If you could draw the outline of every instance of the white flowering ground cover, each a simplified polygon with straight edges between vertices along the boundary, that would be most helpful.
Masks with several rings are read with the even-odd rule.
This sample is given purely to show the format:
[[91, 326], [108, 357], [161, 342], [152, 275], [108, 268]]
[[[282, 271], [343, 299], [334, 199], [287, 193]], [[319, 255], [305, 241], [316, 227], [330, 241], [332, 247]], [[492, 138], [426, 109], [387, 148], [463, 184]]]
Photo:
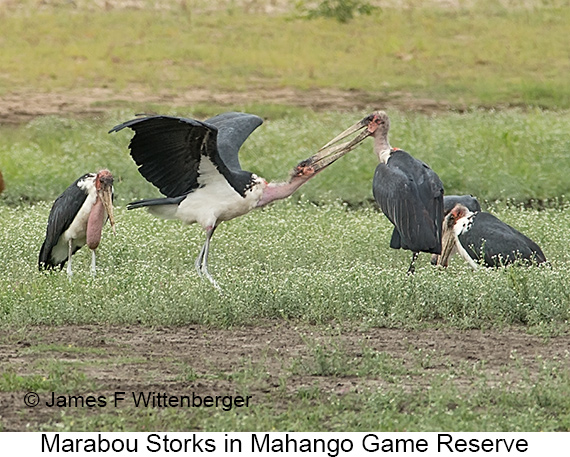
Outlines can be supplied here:
[[0, 237], [4, 259], [4, 271], [0, 280], [0, 318], [3, 323], [15, 325], [44, 324], [89, 324], [93, 323], [163, 325], [206, 324], [221, 327], [250, 324], [257, 319], [291, 319], [314, 323], [348, 320], [362, 325], [415, 328], [440, 322], [459, 328], [489, 328], [516, 325], [553, 332], [567, 327], [569, 316], [569, 241], [570, 211], [566, 209], [529, 210], [513, 208], [495, 209], [495, 214], [538, 241], [550, 262], [549, 266], [532, 268], [480, 269], [474, 272], [457, 256], [449, 269], [431, 267], [427, 254], [419, 256], [417, 273], [410, 277], [406, 273], [411, 253], [388, 248], [391, 226], [382, 214], [372, 208], [353, 210], [340, 203], [329, 203], [319, 207], [309, 203], [281, 203], [220, 226], [212, 243], [211, 270], [225, 291], [221, 295], [197, 275], [193, 263], [203, 241], [203, 233], [198, 226], [185, 227], [177, 221], [158, 220], [142, 211], [129, 211], [117, 207], [117, 236], [107, 229], [98, 252], [98, 275], [92, 279], [89, 268], [90, 252], [85, 248], [74, 256], [74, 280], [69, 282], [65, 271], [48, 274], [37, 272], [36, 261], [50, 205], [42, 202], [32, 206], [0, 207], [4, 229]]

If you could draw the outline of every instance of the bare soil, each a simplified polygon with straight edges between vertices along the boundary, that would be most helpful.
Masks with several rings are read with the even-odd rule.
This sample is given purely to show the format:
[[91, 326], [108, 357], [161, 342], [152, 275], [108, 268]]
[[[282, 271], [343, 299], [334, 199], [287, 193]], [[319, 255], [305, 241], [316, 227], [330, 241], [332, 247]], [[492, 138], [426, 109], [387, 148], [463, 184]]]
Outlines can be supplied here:
[[[314, 342], [331, 343], [345, 351], [348, 360], [361, 357], [363, 344], [368, 348], [384, 352], [408, 369], [412, 376], [403, 376], [411, 389], [417, 389], [435, 376], [449, 371], [450, 367], [473, 366], [491, 382], [505, 382], [505, 376], [513, 376], [514, 386], [526, 367], [530, 373], [536, 371], [540, 360], [560, 360], [567, 356], [570, 345], [570, 334], [545, 340], [516, 329], [501, 331], [458, 331], [446, 329], [403, 330], [399, 329], [343, 330], [333, 331], [320, 327], [279, 322], [262, 322], [256, 326], [226, 330], [200, 326], [151, 328], [134, 326], [118, 327], [88, 325], [82, 326], [32, 327], [21, 329], [0, 329], [0, 371], [24, 376], [33, 374], [46, 375], [46, 367], [55, 361], [71, 363], [97, 386], [91, 395], [111, 395], [115, 391], [138, 392], [166, 392], [170, 394], [235, 395], [239, 390], [239, 378], [234, 375], [247, 368], [251, 377], [246, 382], [254, 403], [262, 403], [269, 398], [276, 411], [287, 408], [298, 396], [299, 390], [317, 385], [321, 392], [337, 395], [391, 386], [384, 379], [372, 377], [314, 375], [290, 371], [295, 362], [310, 360]], [[53, 431], [61, 410], [44, 405], [52, 393], [39, 391], [42, 401], [34, 409], [24, 406], [24, 391], [0, 392], [0, 423], [5, 431], [36, 430], [43, 427]], [[453, 382], [460, 388], [469, 388], [474, 379], [460, 369]], [[183, 367], [190, 367], [195, 376], [185, 379]], [[284, 375], [287, 379], [285, 395], [279, 381]], [[516, 362], [517, 370], [508, 370]]]
[[384, 109], [396, 108], [424, 112], [436, 112], [450, 109], [451, 105], [444, 101], [414, 98], [410, 93], [394, 92], [387, 95], [357, 90], [343, 91], [331, 89], [315, 89], [304, 91], [287, 88], [265, 89], [253, 89], [243, 92], [212, 91], [205, 89], [189, 89], [181, 93], [150, 93], [146, 90], [132, 89], [121, 93], [102, 88], [94, 88], [63, 92], [38, 92], [30, 91], [12, 92], [0, 96], [0, 124], [22, 124], [42, 115], [54, 115], [67, 117], [90, 116], [99, 116], [110, 110], [127, 106], [127, 100], [136, 100], [139, 107], [143, 104], [182, 107], [209, 103], [221, 106], [234, 106], [247, 105], [253, 102], [263, 104], [278, 104], [311, 108], [318, 111], [333, 110], [340, 111]]

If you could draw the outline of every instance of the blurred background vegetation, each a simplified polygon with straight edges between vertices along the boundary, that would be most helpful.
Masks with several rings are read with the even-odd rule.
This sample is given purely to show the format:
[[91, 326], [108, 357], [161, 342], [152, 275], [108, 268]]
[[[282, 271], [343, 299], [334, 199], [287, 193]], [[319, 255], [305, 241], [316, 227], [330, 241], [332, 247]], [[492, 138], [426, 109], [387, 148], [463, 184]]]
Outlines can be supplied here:
[[36, 0], [13, 1], [3, 0], [0, 5], [3, 32], [0, 41], [0, 94], [25, 89], [59, 91], [92, 88], [108, 88], [131, 103], [135, 90], [145, 93], [182, 93], [193, 88], [244, 91], [262, 87], [269, 89], [287, 87], [303, 90], [318, 88], [365, 91], [370, 103], [393, 100], [403, 96], [444, 100], [454, 108], [524, 106], [570, 108], [570, 85], [567, 76], [570, 69], [570, 42], [567, 38], [570, 13], [569, 2], [561, 0], [492, 1], [488, 0], [420, 1], [324, 0], [320, 2], [302, 2], [271, 0], [230, 1], [176, 0], [169, 1], [131, 0], [100, 1]]
[[[570, 79], [569, 1], [460, 1], [395, 1], [351, 0], [294, 1], [276, 0], [224, 1], [186, 0], [180, 1], [122, 0], [109, 1], [29, 0], [19, 1], [1, 0], [0, 11], [3, 32], [0, 41], [0, 100], [16, 98], [21, 103], [0, 109], [0, 166], [8, 187], [2, 199], [10, 203], [52, 199], [85, 170], [108, 167], [117, 175], [118, 204], [155, 192], [139, 175], [127, 154], [128, 134], [108, 135], [104, 132], [138, 112], [156, 112], [202, 118], [227, 110], [251, 111], [264, 117], [267, 122], [244, 144], [242, 164], [247, 168], [269, 179], [285, 179], [292, 166], [372, 109], [386, 109], [392, 118], [391, 142], [425, 161], [441, 175], [447, 193], [471, 193], [486, 201], [512, 201], [531, 205], [557, 204], [568, 196]], [[304, 197], [316, 202], [342, 199], [352, 205], [368, 204], [375, 161], [368, 145], [360, 148], [304, 188]], [[51, 116], [33, 119], [35, 111], [42, 113], [31, 94], [57, 94]], [[86, 115], [67, 114], [66, 107], [78, 95], [87, 99]], [[195, 90], [206, 93], [205, 101], [192, 101]], [[293, 96], [279, 98], [283, 91]]]

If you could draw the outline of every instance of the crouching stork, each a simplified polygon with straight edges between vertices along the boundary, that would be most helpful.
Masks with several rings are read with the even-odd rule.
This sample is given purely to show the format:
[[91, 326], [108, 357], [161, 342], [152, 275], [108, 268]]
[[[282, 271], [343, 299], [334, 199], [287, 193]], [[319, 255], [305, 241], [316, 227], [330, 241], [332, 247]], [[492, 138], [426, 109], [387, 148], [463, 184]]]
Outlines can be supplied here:
[[112, 204], [113, 194], [113, 177], [109, 170], [104, 169], [96, 173], [85, 174], [68, 187], [54, 202], [49, 215], [45, 239], [40, 250], [38, 266], [40, 270], [58, 268], [63, 269], [67, 260], [67, 274], [71, 279], [72, 273], [72, 255], [87, 243], [92, 252], [91, 272], [95, 276], [96, 266], [96, 258], [95, 251], [100, 243], [103, 226], [108, 218], [114, 232], [115, 223]]
[[244, 142], [263, 121], [260, 117], [246, 113], [228, 112], [213, 117], [203, 122], [198, 120], [160, 115], [137, 118], [114, 127], [109, 133], [129, 128], [136, 132], [129, 143], [130, 153], [143, 177], [158, 188], [165, 198], [146, 199], [130, 203], [127, 208], [132, 209], [144, 207], [153, 215], [168, 219], [178, 219], [187, 224], [197, 223], [206, 231], [206, 240], [195, 262], [198, 273], [206, 278], [219, 290], [218, 285], [208, 271], [208, 257], [210, 241], [220, 223], [245, 214], [254, 209], [289, 196], [302, 185], [349, 150], [349, 146], [332, 148], [330, 154], [324, 153], [317, 159], [303, 161], [295, 168], [286, 182], [269, 183], [264, 179], [241, 168], [238, 157], [239, 150]]
[[[453, 208], [458, 204], [465, 206], [468, 210], [474, 213], [481, 211], [481, 207], [479, 202], [475, 196], [471, 195], [446, 195], [443, 200], [444, 210], [444, 218], [448, 215]], [[436, 254], [432, 254], [431, 261], [432, 266], [438, 264], [439, 255]], [[450, 258], [454, 253], [457, 253], [455, 246], [449, 254]]]
[[455, 252], [459, 253], [474, 270], [481, 263], [487, 267], [497, 267], [519, 262], [530, 264], [538, 264], [545, 263], [546, 259], [540, 247], [532, 240], [520, 232], [488, 212], [472, 212], [465, 205], [457, 204], [444, 219], [443, 227], [442, 252], [437, 264], [444, 266], [448, 265], [450, 256]]

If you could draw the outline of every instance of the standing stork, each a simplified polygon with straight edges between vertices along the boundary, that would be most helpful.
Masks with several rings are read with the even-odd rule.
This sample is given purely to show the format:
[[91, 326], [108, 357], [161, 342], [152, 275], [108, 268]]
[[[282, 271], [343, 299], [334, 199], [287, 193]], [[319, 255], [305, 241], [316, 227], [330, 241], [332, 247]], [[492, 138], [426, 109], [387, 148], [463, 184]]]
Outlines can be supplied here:
[[376, 111], [347, 129], [324, 146], [326, 148], [361, 129], [366, 129], [352, 141], [352, 146], [370, 136], [374, 137], [374, 151], [379, 161], [373, 180], [373, 193], [376, 201], [385, 215], [394, 226], [390, 244], [390, 248], [411, 250], [413, 254], [408, 273], [414, 273], [414, 263], [420, 251], [436, 254], [441, 253], [441, 242], [443, 211], [443, 184], [435, 172], [426, 164], [400, 149], [391, 147], [388, 141], [390, 122], [388, 115], [382, 111]]
[[447, 266], [451, 255], [456, 251], [464, 258], [473, 269], [477, 269], [478, 264], [482, 262], [486, 267], [495, 267], [502, 266], [519, 261], [539, 264], [547, 261], [540, 247], [532, 240], [520, 232], [488, 212], [472, 212], [465, 205], [457, 204], [444, 219], [443, 226], [442, 252], [438, 261], [439, 265]]
[[95, 251], [100, 243], [103, 226], [108, 218], [113, 229], [115, 224], [112, 205], [113, 193], [113, 177], [109, 170], [104, 169], [96, 173], [88, 173], [79, 178], [64, 191], [54, 202], [49, 215], [45, 239], [40, 250], [38, 266], [40, 270], [46, 269], [63, 268], [67, 260], [67, 274], [71, 279], [72, 273], [72, 255], [86, 243], [92, 252], [91, 272], [95, 276], [96, 266], [96, 258]]
[[116, 126], [108, 133], [117, 132], [127, 127], [136, 132], [129, 144], [130, 154], [138, 166], [142, 176], [158, 188], [165, 198], [146, 199], [129, 203], [128, 209], [146, 207], [153, 215], [169, 219], [178, 219], [187, 224], [199, 223], [206, 233], [206, 240], [195, 262], [195, 266], [199, 274], [207, 278], [216, 288], [221, 289], [208, 271], [208, 257], [210, 241], [219, 224], [247, 213], [252, 209], [264, 206], [276, 200], [288, 197], [303, 184], [341, 156], [351, 146], [331, 148], [330, 154], [322, 153], [318, 160], [301, 162], [293, 171], [287, 182], [273, 183], [241, 168], [237, 154], [245, 140], [263, 122], [260, 117], [245, 113], [228, 112], [213, 117], [203, 122], [192, 119], [159, 115], [137, 118]]

